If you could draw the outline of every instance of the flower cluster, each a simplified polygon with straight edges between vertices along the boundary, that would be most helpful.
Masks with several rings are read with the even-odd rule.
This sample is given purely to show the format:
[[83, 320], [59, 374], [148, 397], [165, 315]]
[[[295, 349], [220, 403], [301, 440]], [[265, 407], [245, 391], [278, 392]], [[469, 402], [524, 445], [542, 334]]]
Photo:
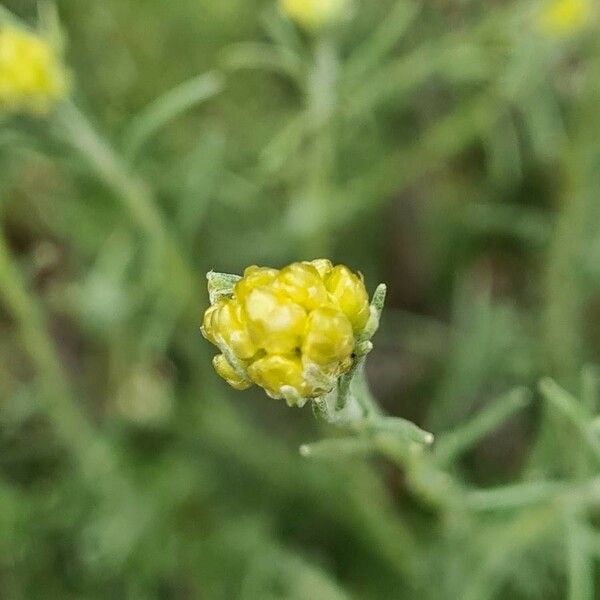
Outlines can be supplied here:
[[550, 35], [560, 37], [569, 35], [578, 31], [584, 27], [592, 15], [592, 0], [552, 0], [542, 11], [540, 15], [540, 26], [544, 32]]
[[38, 113], [47, 111], [57, 101], [65, 97], [68, 91], [68, 75], [55, 48], [44, 38], [23, 28], [3, 24], [0, 29], [0, 109], [9, 111], [20, 110]]
[[352, 367], [357, 343], [366, 329], [371, 315], [368, 296], [362, 278], [343, 265], [333, 266], [329, 260], [319, 259], [311, 262], [297, 262], [278, 270], [272, 268], [252, 266], [246, 269], [243, 277], [231, 282], [230, 292], [213, 298], [214, 302], [205, 313], [202, 328], [202, 334], [222, 351], [212, 361], [216, 370], [234, 389], [245, 389], [254, 384], [261, 386], [272, 398], [300, 399], [316, 398], [332, 390], [340, 376]]
[[280, 0], [280, 5], [283, 12], [292, 20], [302, 27], [308, 30], [315, 30], [332, 23], [340, 19], [348, 9], [348, 0]]

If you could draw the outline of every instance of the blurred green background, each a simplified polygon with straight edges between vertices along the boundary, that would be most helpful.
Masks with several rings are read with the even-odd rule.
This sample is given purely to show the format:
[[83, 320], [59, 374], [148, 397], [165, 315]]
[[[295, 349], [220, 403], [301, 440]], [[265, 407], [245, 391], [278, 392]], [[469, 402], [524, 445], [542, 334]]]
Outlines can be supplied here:
[[[309, 34], [284, 17], [272, 0], [57, 0], [73, 82], [73, 104], [46, 118], [4, 115], [0, 127], [0, 595], [7, 600], [69, 598], [300, 600], [377, 599], [595, 598], [600, 554], [600, 501], [597, 372], [600, 330], [600, 34], [593, 14], [559, 32], [542, 27], [538, 14], [549, 2], [474, 0], [356, 0], [349, 14], [329, 29]], [[437, 435], [437, 458], [341, 457], [301, 458], [298, 445], [335, 434], [306, 410], [293, 410], [255, 390], [235, 393], [211, 370], [212, 350], [198, 332], [202, 313], [208, 304], [203, 275], [210, 269], [239, 273], [249, 264], [277, 266], [322, 255], [364, 273], [370, 291], [382, 280], [389, 284], [389, 302], [367, 369], [374, 393], [389, 413], [411, 419]], [[11, 0], [3, 6], [33, 25], [39, 9], [33, 0]]]

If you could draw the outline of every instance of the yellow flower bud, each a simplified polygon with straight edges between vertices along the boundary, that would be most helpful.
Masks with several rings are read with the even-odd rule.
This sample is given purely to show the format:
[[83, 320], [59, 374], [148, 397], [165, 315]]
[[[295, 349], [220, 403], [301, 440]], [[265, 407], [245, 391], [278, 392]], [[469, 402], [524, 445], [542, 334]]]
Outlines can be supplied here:
[[325, 278], [333, 269], [333, 263], [328, 259], [317, 259], [303, 263], [305, 264], [310, 264], [315, 267], [321, 278]]
[[282, 11], [292, 20], [302, 27], [309, 30], [314, 30], [339, 20], [347, 10], [349, 4], [347, 0], [280, 0], [280, 6]]
[[346, 267], [342, 265], [337, 265], [326, 278], [325, 283], [327, 289], [332, 299], [349, 320], [355, 333], [360, 332], [366, 325], [370, 313], [368, 296], [362, 278], [353, 273]]
[[327, 291], [318, 271], [313, 265], [306, 263], [294, 263], [281, 270], [274, 285], [296, 303], [301, 305], [308, 310], [311, 310], [327, 303], [328, 300]]
[[592, 9], [593, 5], [591, 0], [554, 0], [544, 7], [540, 15], [539, 22], [541, 29], [549, 35], [558, 37], [567, 36], [582, 29], [589, 20], [592, 15]]
[[220, 302], [211, 306], [205, 311], [203, 319], [203, 323], [201, 327], [201, 331], [203, 335], [207, 340], [216, 345], [217, 343], [215, 335], [216, 325], [214, 317], [216, 312], [221, 308], [221, 302]]
[[306, 388], [303, 376], [303, 368], [300, 358], [292, 355], [287, 356], [276, 354], [271, 354], [255, 361], [248, 368], [248, 374], [253, 382], [264, 388], [271, 397], [278, 398], [282, 398], [281, 389], [284, 385], [293, 387], [302, 395], [306, 394]]
[[306, 321], [306, 311], [300, 306], [282, 294], [265, 287], [261, 287], [253, 290], [246, 299], [244, 306], [252, 338], [256, 345], [268, 353], [279, 354], [285, 354], [293, 352], [301, 346], [301, 338], [304, 332]]
[[[209, 273], [209, 284], [219, 281], [218, 293], [211, 295], [213, 304], [205, 313], [201, 330], [208, 340], [219, 347], [222, 353], [213, 360], [216, 371], [236, 389], [246, 389], [252, 381], [264, 388], [271, 397], [284, 397], [289, 404], [301, 406], [308, 398], [315, 398], [328, 393], [334, 388], [339, 377], [351, 368], [362, 346], [356, 346], [357, 339], [362, 333], [370, 312], [367, 294], [361, 278], [342, 266], [334, 267], [327, 258], [318, 260], [293, 263], [280, 270], [255, 266], [247, 268], [241, 280], [227, 274]], [[360, 339], [363, 345], [369, 341]]]
[[214, 313], [211, 320], [213, 325], [213, 335], [219, 334], [228, 345], [229, 345], [236, 356], [241, 359], [248, 359], [255, 355], [257, 351], [256, 347], [252, 342], [250, 336], [241, 307], [238, 302], [231, 299], [221, 301], [217, 304], [218, 308]]
[[3, 24], [0, 28], [0, 110], [23, 110], [38, 113], [48, 111], [53, 104], [66, 96], [68, 92], [68, 75], [56, 51], [49, 42], [40, 36], [20, 28]]
[[309, 315], [302, 349], [302, 356], [309, 361], [321, 365], [330, 365], [334, 363], [341, 363], [345, 361], [344, 366], [348, 365], [347, 360], [354, 348], [354, 336], [351, 324], [347, 317], [339, 310], [329, 307], [324, 307], [313, 310]]
[[213, 359], [213, 365], [217, 373], [230, 385], [235, 389], [240, 390], [248, 389], [252, 384], [251, 382], [239, 376], [223, 354], [218, 354]]
[[273, 283], [279, 272], [277, 269], [266, 267], [259, 267], [254, 265], [246, 268], [242, 279], [235, 285], [234, 292], [236, 298], [239, 302], [243, 302], [253, 290], [259, 287], [266, 287]]

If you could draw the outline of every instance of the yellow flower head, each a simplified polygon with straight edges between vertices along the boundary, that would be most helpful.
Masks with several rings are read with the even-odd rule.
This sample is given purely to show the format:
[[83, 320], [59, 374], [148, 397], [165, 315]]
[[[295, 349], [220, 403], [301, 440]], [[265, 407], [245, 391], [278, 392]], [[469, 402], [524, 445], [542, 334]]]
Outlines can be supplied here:
[[68, 75], [55, 48], [41, 36], [18, 27], [2, 24], [0, 28], [0, 110], [20, 110], [37, 113], [47, 112], [54, 103], [65, 97], [68, 92]]
[[583, 28], [592, 16], [592, 9], [593, 5], [592, 0], [551, 0], [542, 10], [539, 19], [541, 29], [548, 35], [559, 37], [567, 36], [577, 32]]
[[348, 0], [280, 0], [280, 6], [282, 11], [292, 20], [302, 27], [308, 30], [315, 30], [323, 26], [328, 25], [340, 19], [348, 9], [349, 4]]
[[368, 296], [362, 278], [343, 266], [334, 266], [326, 258], [310, 262], [294, 263], [280, 270], [253, 266], [245, 270], [243, 277], [234, 282], [230, 276], [216, 275], [212, 280], [211, 305], [205, 313], [201, 330], [204, 336], [222, 351], [213, 361], [217, 373], [236, 389], [244, 389], [254, 384], [261, 386], [272, 397], [298, 403], [298, 399], [316, 398], [332, 390], [340, 376], [349, 371], [353, 364], [358, 343], [362, 342], [371, 313]]

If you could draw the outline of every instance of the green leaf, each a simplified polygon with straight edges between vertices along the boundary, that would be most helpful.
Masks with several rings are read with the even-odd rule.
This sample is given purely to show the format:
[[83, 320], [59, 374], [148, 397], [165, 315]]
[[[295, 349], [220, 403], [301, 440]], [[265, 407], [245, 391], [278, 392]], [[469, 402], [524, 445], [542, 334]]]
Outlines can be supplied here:
[[465, 494], [465, 507], [473, 511], [490, 511], [519, 509], [525, 506], [529, 506], [553, 501], [561, 493], [568, 489], [568, 484], [551, 481], [533, 481], [487, 489], [470, 491]]
[[414, 442], [425, 445], [431, 445], [434, 440], [433, 434], [422, 429], [412, 422], [399, 417], [388, 417], [377, 415], [366, 427], [375, 434], [384, 433], [392, 434], [405, 441]]
[[539, 390], [549, 404], [561, 413], [575, 428], [586, 442], [598, 461], [600, 461], [600, 440], [592, 428], [591, 416], [587, 411], [583, 403], [561, 387], [553, 380], [549, 378], [543, 378], [539, 384]]
[[498, 428], [518, 411], [527, 406], [529, 399], [529, 390], [520, 387], [511, 391], [486, 407], [469, 422], [442, 436], [437, 443], [435, 451], [436, 459], [442, 464], [448, 464], [459, 455], [476, 445], [479, 441]]
[[223, 76], [217, 72], [210, 72], [191, 79], [179, 85], [154, 101], [132, 119], [123, 136], [123, 146], [126, 155], [132, 162], [143, 147], [158, 130], [165, 126], [185, 112], [197, 105], [208, 100], [221, 92], [224, 88], [225, 82]]
[[597, 412], [599, 407], [600, 393], [600, 370], [597, 365], [588, 365], [583, 368], [581, 377], [582, 397], [584, 407], [591, 415], [595, 415]]
[[351, 86], [376, 66], [392, 51], [394, 47], [403, 36], [414, 21], [421, 8], [420, 2], [402, 0], [397, 2], [390, 12], [370, 37], [357, 48], [347, 61], [344, 77], [345, 81]]
[[234, 274], [222, 273], [211, 271], [207, 273], [208, 287], [209, 294], [211, 305], [218, 301], [221, 297], [233, 295], [233, 289], [235, 285], [241, 278], [240, 276]]
[[360, 456], [365, 456], [374, 452], [374, 445], [372, 440], [367, 438], [351, 437], [339, 438], [328, 439], [300, 446], [299, 451], [302, 456], [308, 458], [338, 458]]
[[279, 52], [278, 49], [268, 44], [252, 42], [246, 42], [237, 44], [228, 48], [225, 52], [224, 57], [224, 67], [230, 69], [259, 69], [274, 72], [288, 77], [297, 82], [301, 88], [304, 77], [304, 66], [301, 60], [296, 56], [292, 54]]
[[570, 516], [567, 520], [567, 570], [569, 586], [568, 589], [568, 600], [590, 600], [595, 597], [594, 590], [594, 564], [592, 554], [586, 543], [587, 539], [586, 532], [586, 527], [584, 523], [581, 519], [575, 516]]

